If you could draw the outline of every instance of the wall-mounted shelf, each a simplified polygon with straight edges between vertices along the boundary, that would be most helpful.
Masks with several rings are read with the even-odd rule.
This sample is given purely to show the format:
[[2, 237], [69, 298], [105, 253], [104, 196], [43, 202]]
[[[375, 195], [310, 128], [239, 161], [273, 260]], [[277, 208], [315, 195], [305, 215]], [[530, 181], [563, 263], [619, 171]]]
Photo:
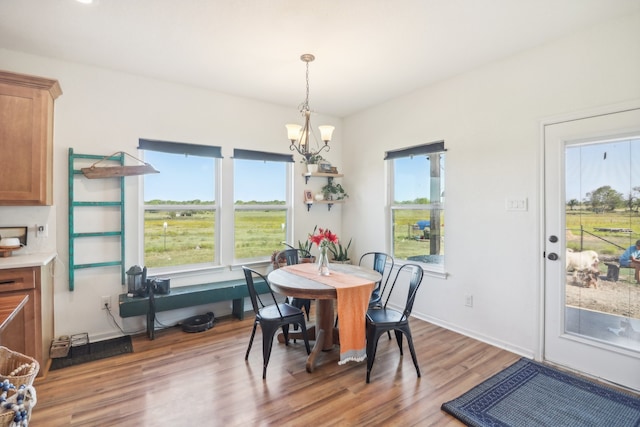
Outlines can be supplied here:
[[343, 174], [339, 174], [327, 173], [315, 172], [317, 173], [304, 173], [303, 175], [305, 178], [305, 184], [308, 184], [309, 179], [313, 177], [326, 178], [330, 181], [334, 178], [340, 178], [344, 176]]
[[344, 203], [344, 200], [319, 200], [321, 201], [307, 202], [307, 204], [306, 202], [308, 211], [309, 211], [311, 207], [314, 203], [317, 204], [326, 204], [328, 207], [329, 212], [334, 204], [339, 204]]

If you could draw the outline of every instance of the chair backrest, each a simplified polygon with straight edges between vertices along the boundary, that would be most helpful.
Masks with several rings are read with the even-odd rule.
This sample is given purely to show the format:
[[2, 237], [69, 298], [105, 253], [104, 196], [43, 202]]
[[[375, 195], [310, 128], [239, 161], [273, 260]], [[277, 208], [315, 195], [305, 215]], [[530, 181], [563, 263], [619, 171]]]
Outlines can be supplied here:
[[[370, 301], [372, 303], [376, 303], [380, 301], [385, 289], [394, 266], [394, 258], [387, 254], [380, 252], [368, 252], [360, 256], [359, 265], [362, 265], [365, 258], [373, 257], [373, 269], [381, 274], [382, 278], [376, 285], [372, 293]], [[391, 268], [385, 282], [384, 277], [385, 268], [388, 260], [390, 260]], [[384, 282], [384, 286], [382, 286], [383, 280]]]
[[277, 255], [276, 258], [278, 260], [284, 259], [285, 260], [287, 265], [291, 265], [298, 264], [299, 260], [298, 249], [292, 248], [294, 249], [288, 249], [280, 251]]
[[419, 264], [408, 263], [399, 267], [396, 275], [386, 295], [384, 305], [385, 309], [393, 292], [399, 277], [404, 273], [410, 274], [407, 297], [403, 313], [403, 320], [411, 314], [417, 291], [421, 285], [424, 274], [422, 267]]
[[254, 270], [244, 266], [242, 268], [244, 273], [249, 295], [254, 313], [258, 314], [261, 308], [272, 304], [265, 304], [260, 297], [256, 290], [254, 282], [254, 275], [262, 279], [266, 284], [272, 299], [273, 303], [276, 307], [281, 317], [282, 315], [275, 296], [266, 277]]

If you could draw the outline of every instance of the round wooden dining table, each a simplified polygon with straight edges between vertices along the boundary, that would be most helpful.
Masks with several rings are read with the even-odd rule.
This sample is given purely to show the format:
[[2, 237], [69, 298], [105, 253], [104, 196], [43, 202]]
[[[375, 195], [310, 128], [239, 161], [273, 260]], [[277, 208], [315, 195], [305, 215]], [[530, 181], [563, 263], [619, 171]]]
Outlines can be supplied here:
[[[274, 291], [280, 294], [299, 298], [312, 299], [316, 300], [315, 326], [309, 326], [308, 331], [310, 339], [315, 339], [315, 343], [312, 351], [307, 360], [306, 367], [307, 372], [313, 372], [315, 367], [318, 354], [322, 351], [331, 351], [335, 344], [339, 344], [339, 331], [334, 326], [335, 317], [334, 312], [334, 301], [337, 297], [337, 290], [330, 285], [324, 284], [309, 277], [304, 277], [288, 270], [286, 266], [272, 271], [268, 275], [268, 279]], [[335, 264], [331, 263], [330, 270], [358, 277], [376, 283], [382, 279], [381, 274], [370, 268], [346, 264]], [[290, 338], [299, 338], [295, 332], [289, 332]], [[280, 335], [277, 339], [284, 340]]]

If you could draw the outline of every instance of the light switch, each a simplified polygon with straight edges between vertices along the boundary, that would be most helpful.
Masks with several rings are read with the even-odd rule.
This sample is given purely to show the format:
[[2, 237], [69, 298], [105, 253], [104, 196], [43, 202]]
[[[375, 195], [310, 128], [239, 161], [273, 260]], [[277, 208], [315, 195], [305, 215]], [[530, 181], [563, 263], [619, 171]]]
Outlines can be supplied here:
[[508, 198], [506, 201], [506, 210], [509, 211], [527, 211], [528, 209], [528, 199], [526, 198]]

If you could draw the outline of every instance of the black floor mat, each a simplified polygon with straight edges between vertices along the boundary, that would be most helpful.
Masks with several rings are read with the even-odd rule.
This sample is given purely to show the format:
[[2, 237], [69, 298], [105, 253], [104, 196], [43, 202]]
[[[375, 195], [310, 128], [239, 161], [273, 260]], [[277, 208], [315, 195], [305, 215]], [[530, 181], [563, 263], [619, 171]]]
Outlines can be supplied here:
[[130, 336], [124, 336], [113, 339], [101, 341], [71, 348], [68, 355], [63, 358], [53, 358], [50, 370], [55, 370], [88, 362], [102, 359], [114, 356], [133, 352], [132, 342]]

